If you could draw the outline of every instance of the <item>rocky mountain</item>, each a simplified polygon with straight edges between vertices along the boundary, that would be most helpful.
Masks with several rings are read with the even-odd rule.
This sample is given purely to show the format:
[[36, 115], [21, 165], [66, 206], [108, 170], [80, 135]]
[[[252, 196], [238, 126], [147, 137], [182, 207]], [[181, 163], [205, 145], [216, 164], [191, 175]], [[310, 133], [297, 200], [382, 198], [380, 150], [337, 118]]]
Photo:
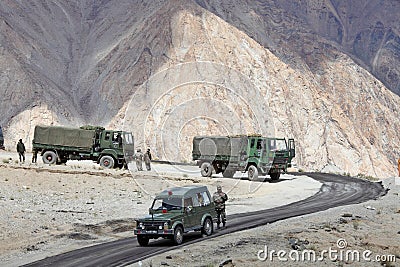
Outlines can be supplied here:
[[259, 133], [284, 137], [295, 137], [297, 146], [297, 164], [301, 169], [343, 172], [381, 177], [394, 176], [400, 149], [398, 134], [400, 130], [399, 64], [399, 2], [395, 1], [300, 1], [223, 1], [203, 0], [191, 1], [175, 0], [141, 1], [137, 0], [69, 1], [27, 1], [5, 0], [0, 2], [0, 89], [2, 96], [0, 108], [0, 122], [5, 133], [5, 145], [12, 150], [17, 140], [22, 137], [28, 145], [31, 141], [33, 128], [37, 124], [72, 125], [97, 124], [109, 127], [133, 130], [137, 146], [152, 148], [156, 157], [169, 160], [190, 160], [191, 140], [194, 135]]

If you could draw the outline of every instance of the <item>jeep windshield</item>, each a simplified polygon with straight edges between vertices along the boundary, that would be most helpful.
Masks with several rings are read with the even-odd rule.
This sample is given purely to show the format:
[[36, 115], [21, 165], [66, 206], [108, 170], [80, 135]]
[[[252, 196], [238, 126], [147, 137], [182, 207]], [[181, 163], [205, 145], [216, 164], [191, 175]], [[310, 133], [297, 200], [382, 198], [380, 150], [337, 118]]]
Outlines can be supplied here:
[[151, 208], [155, 211], [160, 211], [165, 210], [169, 211], [174, 210], [182, 210], [182, 199], [180, 198], [162, 198], [160, 199], [155, 199]]

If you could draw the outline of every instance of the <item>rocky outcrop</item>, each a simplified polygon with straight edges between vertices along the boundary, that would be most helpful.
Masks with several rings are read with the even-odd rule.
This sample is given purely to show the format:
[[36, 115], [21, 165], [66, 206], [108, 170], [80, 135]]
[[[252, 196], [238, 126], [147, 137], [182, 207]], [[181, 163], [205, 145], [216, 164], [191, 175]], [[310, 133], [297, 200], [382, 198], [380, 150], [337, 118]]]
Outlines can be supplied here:
[[[276, 5], [271, 7], [256, 1], [233, 1], [222, 3], [180, 1], [117, 1], [104, 1], [97, 5], [89, 1], [52, 1], [19, 2], [8, 0], [0, 3], [2, 60], [3, 75], [0, 79], [3, 98], [0, 108], [3, 115], [1, 119], [7, 147], [14, 148], [13, 142], [22, 137], [29, 144], [35, 124], [59, 124], [66, 125], [95, 124], [134, 131], [137, 147], [150, 147], [157, 158], [178, 161], [190, 161], [192, 136], [196, 135], [257, 133], [295, 138], [297, 146], [296, 162], [301, 169], [341, 172], [385, 177], [395, 175], [395, 162], [400, 150], [398, 139], [400, 97], [389, 90], [356, 60], [337, 45], [340, 40], [330, 40], [318, 34], [303, 21]], [[295, 25], [297, 30], [287, 34]]]

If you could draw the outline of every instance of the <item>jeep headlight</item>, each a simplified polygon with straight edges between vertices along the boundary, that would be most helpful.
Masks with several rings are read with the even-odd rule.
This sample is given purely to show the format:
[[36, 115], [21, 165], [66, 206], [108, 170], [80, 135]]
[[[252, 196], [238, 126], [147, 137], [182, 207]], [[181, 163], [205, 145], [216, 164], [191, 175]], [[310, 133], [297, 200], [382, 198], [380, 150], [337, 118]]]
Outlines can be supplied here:
[[144, 226], [142, 222], [139, 223], [139, 228], [144, 229]]

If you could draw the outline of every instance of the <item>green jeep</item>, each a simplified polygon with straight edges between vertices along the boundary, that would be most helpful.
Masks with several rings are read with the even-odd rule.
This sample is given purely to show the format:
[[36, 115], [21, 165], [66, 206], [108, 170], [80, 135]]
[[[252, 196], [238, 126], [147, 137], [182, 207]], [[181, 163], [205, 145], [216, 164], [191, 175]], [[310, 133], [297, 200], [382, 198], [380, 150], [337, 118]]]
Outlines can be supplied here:
[[183, 234], [189, 232], [198, 231], [208, 236], [213, 233], [213, 222], [216, 216], [215, 206], [209, 191], [206, 186], [192, 185], [191, 186], [177, 187], [165, 190], [156, 196], [147, 216], [136, 220], [136, 225], [134, 233], [137, 237], [138, 243], [142, 246], [148, 245], [149, 239], [166, 238], [173, 240], [175, 244], [180, 245], [183, 241]]

